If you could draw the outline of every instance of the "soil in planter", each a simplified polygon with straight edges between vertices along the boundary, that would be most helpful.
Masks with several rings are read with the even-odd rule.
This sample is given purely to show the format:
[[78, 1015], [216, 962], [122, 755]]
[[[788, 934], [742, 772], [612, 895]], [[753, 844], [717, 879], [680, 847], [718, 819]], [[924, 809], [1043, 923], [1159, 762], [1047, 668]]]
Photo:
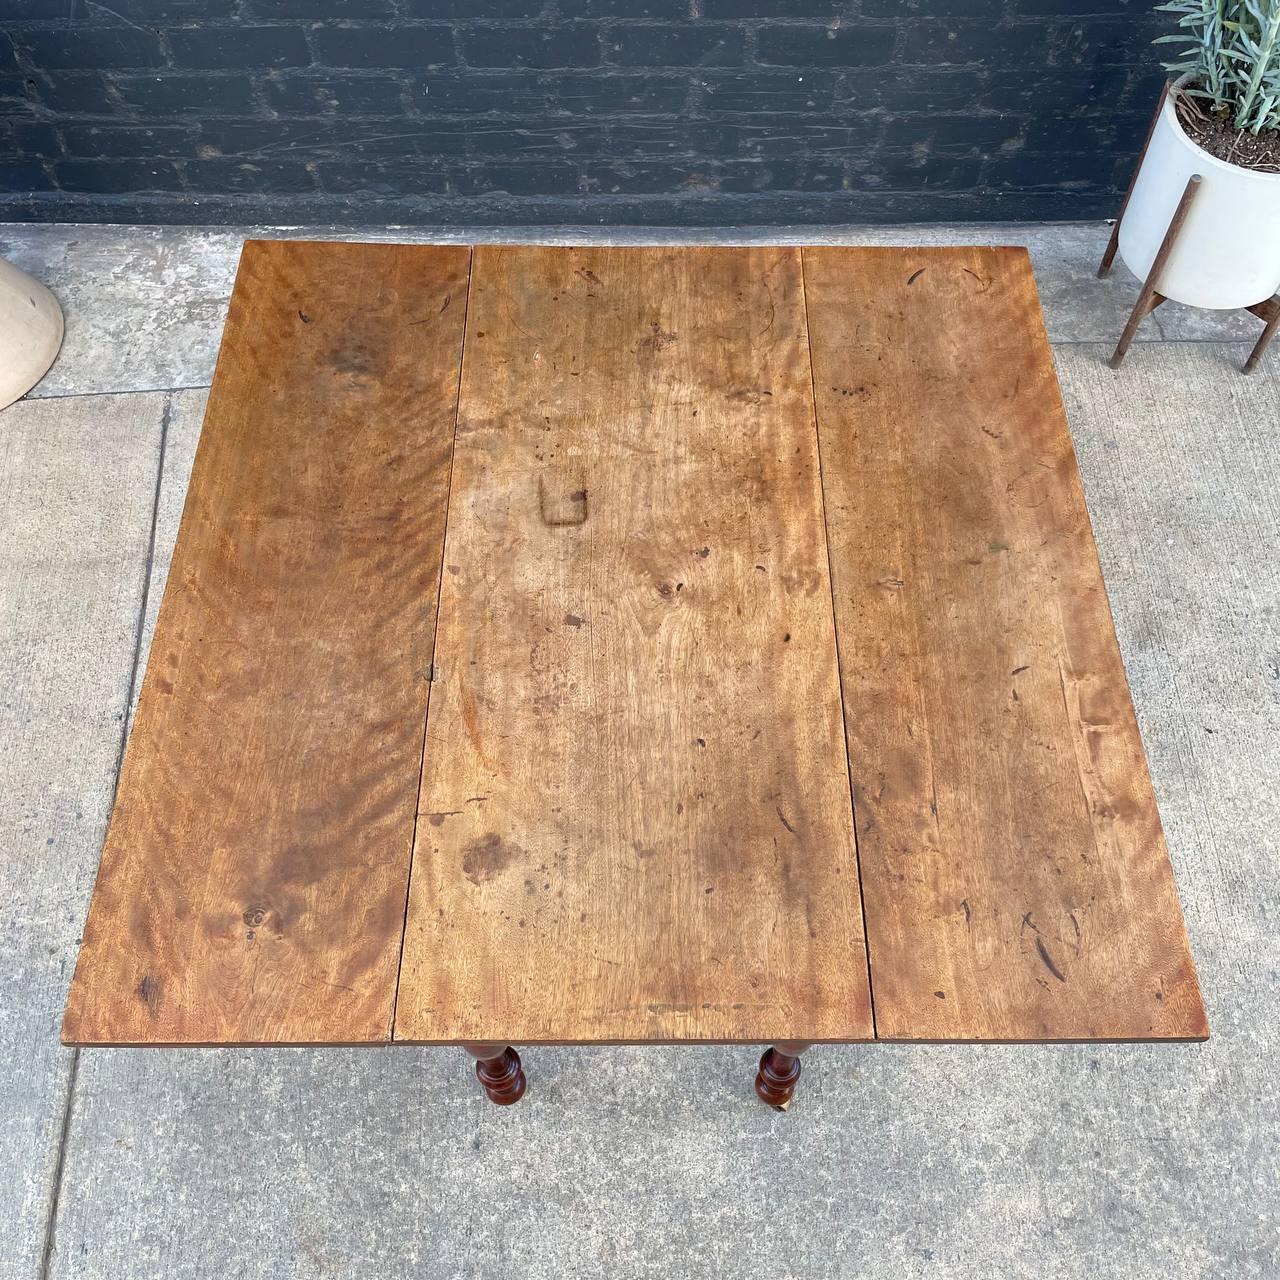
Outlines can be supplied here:
[[1246, 169], [1280, 174], [1280, 130], [1264, 130], [1257, 135], [1234, 128], [1229, 117], [1223, 118], [1214, 114], [1209, 103], [1179, 96], [1176, 105], [1179, 121], [1190, 139], [1214, 157]]

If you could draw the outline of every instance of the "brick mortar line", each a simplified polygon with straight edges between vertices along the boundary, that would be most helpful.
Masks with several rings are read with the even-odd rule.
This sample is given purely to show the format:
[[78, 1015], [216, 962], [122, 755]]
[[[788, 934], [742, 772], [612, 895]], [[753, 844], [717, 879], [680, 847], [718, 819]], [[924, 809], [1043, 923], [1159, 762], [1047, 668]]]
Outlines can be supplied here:
[[533, 29], [548, 31], [583, 28], [671, 29], [686, 30], [717, 29], [789, 29], [835, 31], [909, 27], [913, 29], [953, 28], [998, 31], [1045, 27], [1112, 26], [1127, 28], [1144, 25], [1165, 28], [1159, 19], [1150, 18], [1144, 9], [1122, 15], [1110, 9], [1078, 14], [1020, 14], [993, 19], [973, 14], [950, 17], [903, 10], [903, 18], [886, 14], [849, 16], [839, 19], [788, 16], [671, 18], [649, 17], [504, 18], [496, 17], [407, 18], [289, 17], [263, 19], [211, 18], [181, 22], [135, 23], [6, 18], [3, 31], [97, 32], [135, 30], [147, 35], [170, 31], [226, 31], [292, 29], [350, 29], [429, 28], [444, 30], [484, 29], [489, 30]]
[[[322, 205], [346, 210], [359, 203], [368, 215], [390, 214], [393, 224], [416, 226], [422, 214], [431, 213], [428, 223], [451, 226], [467, 221], [440, 217], [441, 212], [467, 208], [475, 225], [524, 225], [532, 229], [569, 222], [589, 226], [600, 223], [583, 214], [602, 208], [655, 205], [670, 212], [698, 210], [710, 205], [738, 204], [745, 213], [769, 203], [807, 201], [839, 206], [842, 215], [855, 212], [855, 198], [873, 206], [877, 201], [913, 201], [921, 207], [952, 208], [978, 200], [987, 206], [993, 200], [1006, 206], [1068, 198], [1070, 204], [1107, 202], [1105, 210], [1052, 217], [1025, 214], [937, 217], [858, 216], [857, 223], [892, 225], [1013, 222], [1067, 223], [1104, 220], [1114, 213], [1114, 200], [1123, 188], [1103, 186], [1084, 191], [959, 189], [921, 194], [918, 190], [862, 188], [855, 191], [689, 191], [679, 195], [663, 193], [584, 193], [580, 191], [520, 195], [497, 189], [479, 193], [424, 193], [390, 196], [358, 192], [297, 192], [268, 195], [150, 190], [110, 193], [51, 191], [0, 196], [0, 221], [44, 225], [45, 218], [2, 216], [25, 206], [50, 212], [94, 206], [103, 211], [138, 209], [163, 210], [178, 208], [179, 198], [192, 193], [214, 208], [223, 207], [243, 214], [236, 223], [223, 220], [200, 223], [215, 228], [280, 219], [289, 225], [326, 224], [332, 219], [304, 216]], [[749, 215], [733, 224], [740, 226], [827, 225], [850, 218], [770, 220], [763, 222]], [[543, 209], [572, 210], [572, 217], [560, 215], [544, 223], [510, 216], [519, 211], [533, 215]], [[120, 222], [170, 227], [192, 225], [179, 217], [156, 222], [127, 216]], [[91, 225], [110, 225], [112, 218], [81, 216], [47, 221], [71, 221]], [[506, 222], [485, 223], [486, 209], [499, 209], [508, 215]], [[658, 224], [688, 230], [707, 229], [699, 223]], [[272, 210], [268, 216], [247, 213], [253, 208]], [[350, 214], [336, 221], [350, 224]]]

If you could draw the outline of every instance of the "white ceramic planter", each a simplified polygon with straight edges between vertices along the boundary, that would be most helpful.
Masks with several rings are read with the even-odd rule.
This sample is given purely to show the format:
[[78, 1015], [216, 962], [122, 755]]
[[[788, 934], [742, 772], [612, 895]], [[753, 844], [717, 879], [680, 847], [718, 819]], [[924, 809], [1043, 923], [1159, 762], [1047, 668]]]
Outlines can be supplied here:
[[1155, 288], [1160, 294], [1179, 302], [1211, 310], [1249, 307], [1272, 297], [1280, 288], [1280, 174], [1262, 173], [1231, 165], [1207, 153], [1188, 138], [1177, 119], [1173, 93], [1187, 77], [1174, 84], [1163, 105], [1119, 230], [1119, 254], [1139, 280], [1147, 277], [1190, 176], [1200, 174], [1203, 180]]
[[14, 402], [32, 388], [48, 370], [61, 346], [64, 330], [63, 316], [57, 301], [46, 287], [5, 260], [0, 258], [0, 410]]

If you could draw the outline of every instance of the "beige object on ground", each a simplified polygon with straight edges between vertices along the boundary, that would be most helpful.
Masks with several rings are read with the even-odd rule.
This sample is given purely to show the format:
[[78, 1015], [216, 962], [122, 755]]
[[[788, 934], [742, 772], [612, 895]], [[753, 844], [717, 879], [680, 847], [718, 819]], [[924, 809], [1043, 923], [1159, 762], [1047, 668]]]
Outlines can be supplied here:
[[52, 364], [62, 344], [64, 324], [61, 308], [51, 292], [43, 285], [5, 260], [0, 259], [0, 408], [7, 407], [35, 386]]

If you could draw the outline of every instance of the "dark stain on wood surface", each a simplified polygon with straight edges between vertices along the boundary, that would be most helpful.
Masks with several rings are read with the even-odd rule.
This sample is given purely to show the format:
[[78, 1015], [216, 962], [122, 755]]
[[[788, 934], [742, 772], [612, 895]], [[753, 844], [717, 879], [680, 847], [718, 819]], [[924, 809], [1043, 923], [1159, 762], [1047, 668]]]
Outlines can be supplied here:
[[537, 483], [538, 489], [538, 510], [542, 522], [550, 527], [578, 526], [586, 523], [588, 516], [588, 490], [580, 484], [571, 487], [554, 481], [549, 482], [543, 475], [539, 475]]
[[1066, 979], [1047, 950], [1042, 939], [1038, 937], [1034, 940], [1037, 952], [1045, 966], [1058, 981], [1066, 983]]
[[469, 841], [463, 852], [462, 861], [463, 873], [472, 884], [479, 885], [494, 879], [510, 867], [520, 863], [525, 854], [524, 849], [494, 833]]

